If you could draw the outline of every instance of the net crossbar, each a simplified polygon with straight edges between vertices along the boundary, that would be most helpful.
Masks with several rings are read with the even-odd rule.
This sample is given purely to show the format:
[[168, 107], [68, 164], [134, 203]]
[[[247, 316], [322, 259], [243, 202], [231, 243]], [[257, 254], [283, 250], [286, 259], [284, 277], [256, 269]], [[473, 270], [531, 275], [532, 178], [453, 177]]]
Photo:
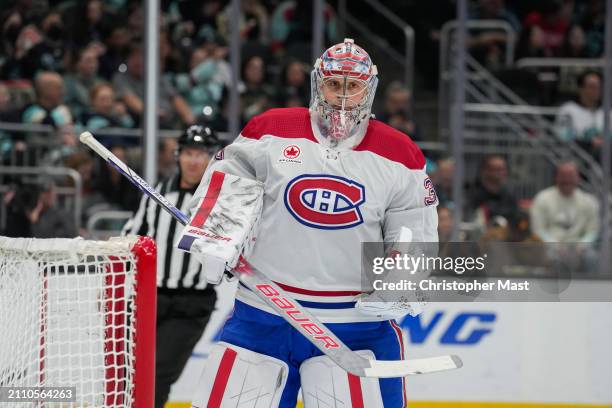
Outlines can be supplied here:
[[[68, 405], [48, 405], [43, 406], [104, 407], [152, 407], [154, 364], [155, 312], [155, 245], [151, 239], [136, 237], [119, 238], [108, 241], [88, 241], [81, 239], [29, 239], [0, 237], [0, 374], [0, 387], [76, 387], [76, 401]], [[23, 403], [24, 407], [33, 403]]]

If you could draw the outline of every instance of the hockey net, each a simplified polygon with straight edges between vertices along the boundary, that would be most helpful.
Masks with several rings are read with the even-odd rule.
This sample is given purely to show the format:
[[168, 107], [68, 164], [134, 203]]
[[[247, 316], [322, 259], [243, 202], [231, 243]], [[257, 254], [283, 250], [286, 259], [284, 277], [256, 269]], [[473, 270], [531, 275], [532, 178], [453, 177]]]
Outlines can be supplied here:
[[[0, 237], [0, 387], [76, 387], [76, 401], [68, 406], [123, 407], [153, 407], [155, 317], [156, 309], [155, 244], [151, 239], [134, 237], [112, 239], [108, 241], [88, 241], [81, 239], [28, 239]], [[30, 402], [20, 406], [33, 406]]]

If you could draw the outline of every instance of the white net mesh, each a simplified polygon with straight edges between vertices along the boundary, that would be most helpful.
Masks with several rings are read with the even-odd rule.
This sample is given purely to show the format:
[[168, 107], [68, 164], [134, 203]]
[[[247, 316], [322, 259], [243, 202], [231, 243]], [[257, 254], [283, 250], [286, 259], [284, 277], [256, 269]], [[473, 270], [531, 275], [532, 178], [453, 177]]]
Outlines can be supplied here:
[[[0, 375], [0, 387], [76, 387], [76, 402], [68, 406], [132, 407], [134, 380], [136, 310], [136, 260], [132, 250], [137, 238], [125, 238], [104, 242], [64, 239], [39, 240], [29, 239], [12, 239], [0, 237]], [[20, 406], [32, 406], [31, 402]]]

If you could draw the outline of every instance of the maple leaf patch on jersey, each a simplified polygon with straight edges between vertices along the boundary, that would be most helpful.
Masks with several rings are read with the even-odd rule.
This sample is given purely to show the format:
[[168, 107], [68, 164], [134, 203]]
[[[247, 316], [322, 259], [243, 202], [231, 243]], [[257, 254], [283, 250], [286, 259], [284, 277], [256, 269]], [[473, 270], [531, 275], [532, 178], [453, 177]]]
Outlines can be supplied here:
[[316, 174], [305, 174], [292, 179], [288, 184], [285, 190], [284, 199], [285, 205], [291, 215], [299, 222], [309, 227], [321, 229], [341, 229], [355, 227], [364, 221], [359, 207], [365, 202], [365, 190], [364, 186], [352, 180], [337, 176]]
[[300, 164], [302, 163], [301, 156], [301, 150], [299, 146], [295, 145], [289, 145], [283, 148], [281, 157], [278, 160], [279, 163], [295, 163]]
[[301, 151], [299, 147], [295, 145], [290, 145], [284, 149], [283, 154], [287, 159], [295, 159], [300, 156]]

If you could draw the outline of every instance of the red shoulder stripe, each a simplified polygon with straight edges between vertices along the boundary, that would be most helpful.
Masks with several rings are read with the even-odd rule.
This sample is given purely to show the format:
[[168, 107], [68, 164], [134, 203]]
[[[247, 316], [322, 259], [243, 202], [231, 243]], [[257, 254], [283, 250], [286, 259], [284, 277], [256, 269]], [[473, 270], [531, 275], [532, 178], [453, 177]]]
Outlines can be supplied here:
[[377, 120], [371, 119], [365, 136], [362, 142], [353, 150], [360, 151], [369, 151], [392, 161], [402, 164], [409, 169], [423, 169], [425, 165], [425, 158], [419, 147], [411, 140], [409, 136]]
[[269, 110], [260, 115], [256, 116], [250, 120], [240, 134], [246, 138], [258, 140], [265, 135], [272, 135], [276, 137], [292, 139], [304, 138], [316, 142], [311, 126], [309, 113], [307, 108], [280, 108]]

